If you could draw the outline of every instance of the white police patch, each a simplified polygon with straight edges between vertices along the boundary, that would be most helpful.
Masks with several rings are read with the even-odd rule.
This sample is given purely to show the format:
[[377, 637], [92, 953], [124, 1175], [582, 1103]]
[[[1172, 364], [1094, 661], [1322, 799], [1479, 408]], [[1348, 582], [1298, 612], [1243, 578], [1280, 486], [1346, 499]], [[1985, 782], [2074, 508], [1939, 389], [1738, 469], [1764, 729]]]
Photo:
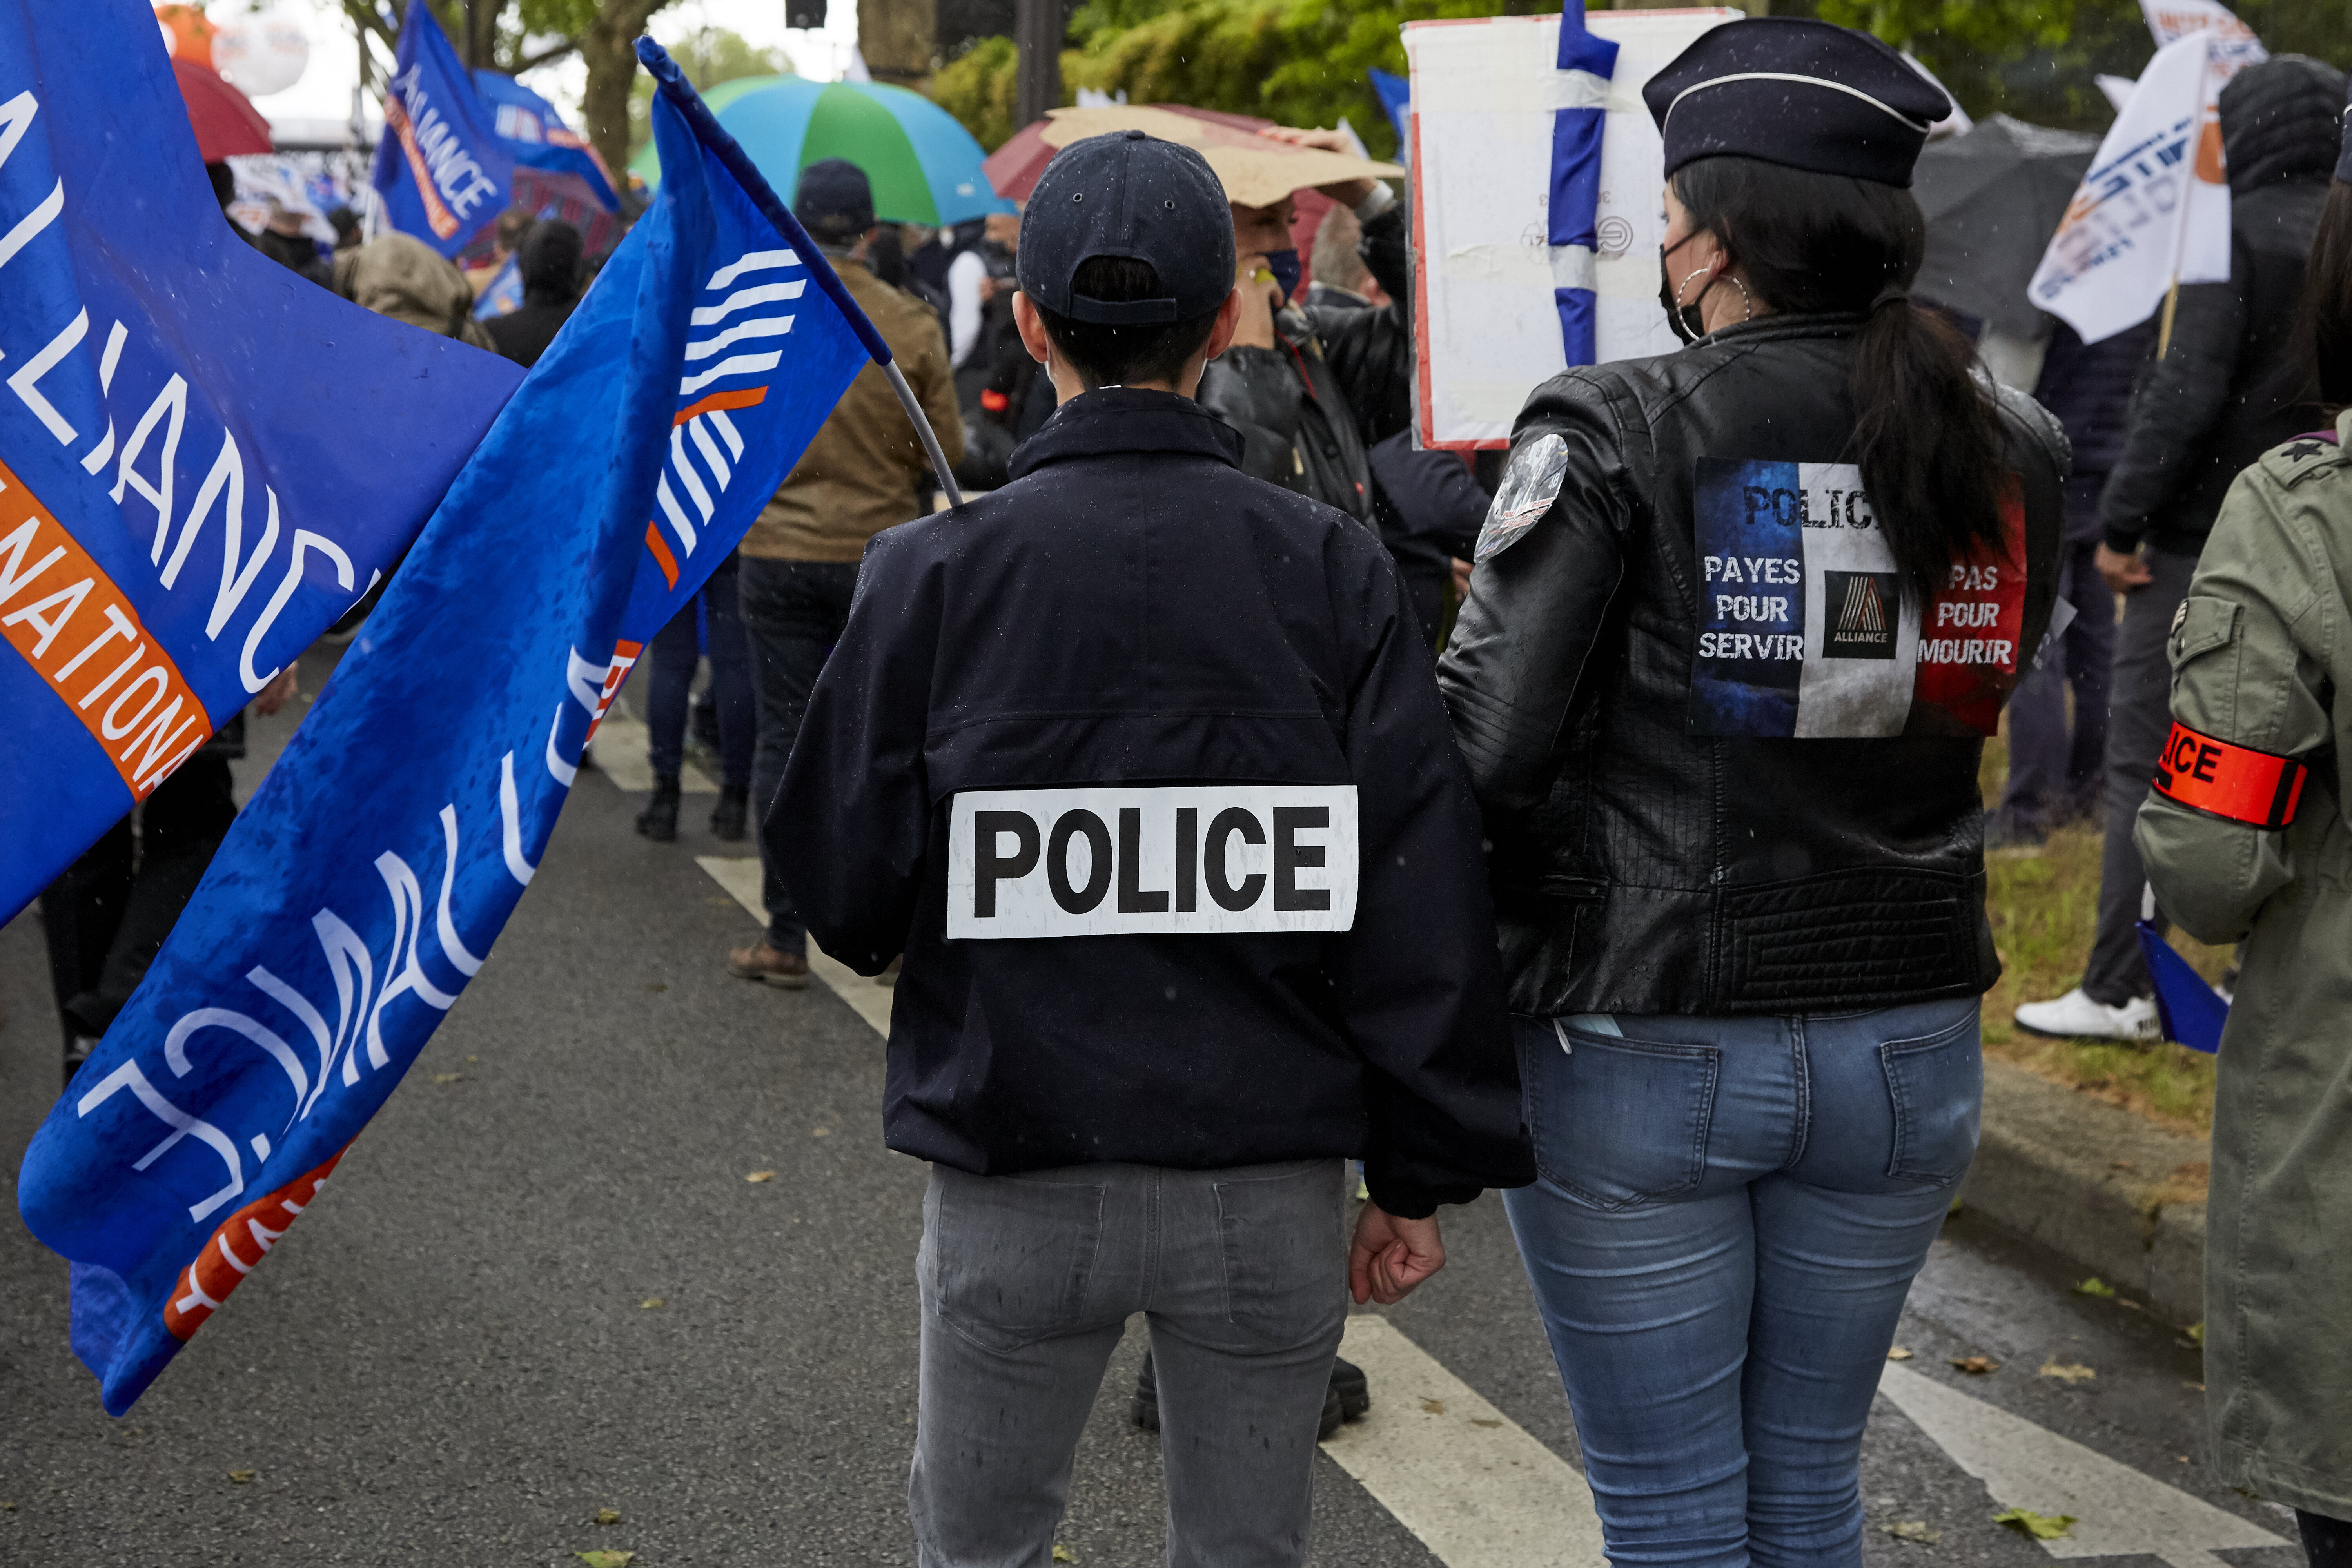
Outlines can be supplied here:
[[951, 800], [949, 840], [947, 936], [950, 940], [1344, 931], [1352, 927], [1358, 888], [1357, 790], [1353, 785], [1222, 784], [961, 792]]
[[1549, 512], [1563, 485], [1568, 458], [1566, 442], [1557, 433], [1548, 433], [1522, 446], [1512, 454], [1476, 542], [1474, 562], [1484, 563], [1518, 541]]

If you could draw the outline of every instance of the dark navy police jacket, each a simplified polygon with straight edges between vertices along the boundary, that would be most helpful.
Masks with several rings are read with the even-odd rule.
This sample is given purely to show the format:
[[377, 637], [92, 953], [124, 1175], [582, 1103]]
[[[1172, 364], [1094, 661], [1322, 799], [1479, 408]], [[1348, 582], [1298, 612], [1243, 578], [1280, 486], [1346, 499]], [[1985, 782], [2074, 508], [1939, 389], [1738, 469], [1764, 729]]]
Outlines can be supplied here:
[[1108, 388], [1067, 404], [1012, 459], [1013, 482], [956, 510], [881, 532], [867, 549], [846, 629], [817, 686], [762, 838], [823, 947], [869, 975], [903, 951], [888, 1051], [886, 1131], [893, 1149], [983, 1175], [1114, 1161], [1206, 1170], [1324, 1156], [1363, 1156], [1374, 1200], [1406, 1217], [1534, 1178], [1502, 1005], [1478, 816], [1401, 582], [1374, 533], [1330, 507], [1239, 473], [1240, 438], [1190, 398]]

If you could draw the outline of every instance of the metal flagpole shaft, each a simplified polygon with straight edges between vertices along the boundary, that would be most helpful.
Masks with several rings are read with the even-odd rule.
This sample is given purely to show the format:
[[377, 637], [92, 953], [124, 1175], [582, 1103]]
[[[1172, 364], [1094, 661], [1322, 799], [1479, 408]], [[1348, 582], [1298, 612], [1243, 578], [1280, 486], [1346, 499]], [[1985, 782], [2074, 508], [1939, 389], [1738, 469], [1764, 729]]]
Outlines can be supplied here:
[[898, 364], [894, 360], [882, 365], [893, 389], [918, 433], [932, 469], [949, 498], [951, 508], [960, 508], [965, 503], [934, 431]]

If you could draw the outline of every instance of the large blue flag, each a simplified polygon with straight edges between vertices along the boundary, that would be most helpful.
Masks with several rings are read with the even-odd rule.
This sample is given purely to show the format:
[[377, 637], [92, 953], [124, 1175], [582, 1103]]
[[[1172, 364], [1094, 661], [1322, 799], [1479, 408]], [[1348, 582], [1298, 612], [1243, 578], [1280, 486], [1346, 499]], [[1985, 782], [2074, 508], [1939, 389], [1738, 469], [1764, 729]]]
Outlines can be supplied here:
[[105, 1408], [121, 1414], [298, 1215], [476, 973], [533, 872], [592, 731], [640, 649], [734, 546], [866, 358], [888, 353], [815, 250], [670, 67], [654, 110], [654, 134], [670, 177], [459, 476], [331, 681], [240, 818], [142, 984], [36, 1136], [20, 1173], [20, 1209], [34, 1234], [73, 1262], [74, 1350], [100, 1377]]
[[372, 178], [390, 225], [452, 258], [506, 207], [514, 159], [494, 129], [493, 117], [424, 0], [410, 0], [396, 51], [394, 73], [383, 100], [385, 121]]
[[287, 665], [398, 559], [521, 376], [498, 357], [384, 319], [331, 295], [256, 250], [221, 216], [152, 16], [136, 0], [94, 0], [76, 5], [0, 0], [0, 922], [11, 917]]
[[471, 73], [478, 90], [489, 108], [497, 134], [502, 139], [515, 163], [548, 172], [573, 174], [582, 180], [594, 199], [608, 212], [618, 210], [618, 198], [607, 170], [590, 142], [569, 128], [551, 103], [503, 73], [482, 67]]

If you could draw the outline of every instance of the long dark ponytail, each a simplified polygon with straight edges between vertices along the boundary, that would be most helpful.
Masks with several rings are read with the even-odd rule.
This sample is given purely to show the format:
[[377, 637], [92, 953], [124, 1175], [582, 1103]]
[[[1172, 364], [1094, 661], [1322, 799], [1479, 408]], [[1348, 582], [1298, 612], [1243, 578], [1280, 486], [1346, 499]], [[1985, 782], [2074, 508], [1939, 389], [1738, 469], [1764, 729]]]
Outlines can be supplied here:
[[1745, 157], [1720, 155], [1685, 164], [1669, 181], [1694, 226], [1715, 234], [1762, 304], [1785, 314], [1867, 312], [1849, 373], [1855, 423], [1852, 449], [1896, 565], [1914, 594], [1922, 597], [1945, 583], [1951, 566], [1980, 542], [2000, 546], [2000, 503], [2007, 464], [1998, 411], [1974, 373], [1971, 345], [1938, 314], [1912, 306], [1904, 293], [1923, 258], [1926, 223], [1909, 191], [1855, 178], [1796, 170]]
[[2352, 184], [2332, 181], [2306, 263], [2294, 353], [2304, 360], [2299, 366], [2302, 399], [2318, 404], [2325, 417], [2331, 419], [2352, 402]]

